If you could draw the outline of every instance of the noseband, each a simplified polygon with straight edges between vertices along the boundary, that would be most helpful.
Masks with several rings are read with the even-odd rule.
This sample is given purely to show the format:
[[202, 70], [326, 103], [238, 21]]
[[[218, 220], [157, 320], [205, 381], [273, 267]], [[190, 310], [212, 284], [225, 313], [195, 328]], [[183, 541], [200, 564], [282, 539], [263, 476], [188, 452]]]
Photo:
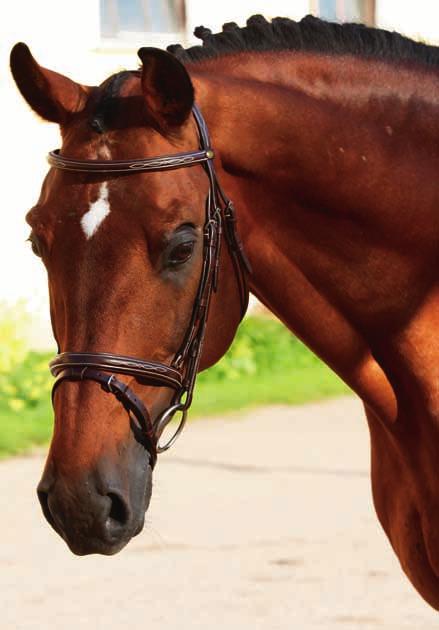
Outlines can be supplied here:
[[[245, 313], [248, 303], [248, 291], [246, 275], [251, 270], [236, 229], [236, 218], [233, 204], [225, 195], [218, 182], [213, 163], [214, 154], [205, 122], [198, 108], [194, 105], [193, 114], [198, 129], [200, 150], [150, 158], [131, 160], [80, 160], [63, 157], [58, 149], [49, 153], [48, 162], [52, 167], [69, 171], [93, 173], [119, 173], [124, 174], [170, 170], [202, 164], [210, 181], [205, 207], [204, 241], [202, 270], [190, 322], [182, 343], [170, 366], [158, 362], [101, 352], [64, 352], [57, 355], [50, 363], [51, 372], [56, 378], [52, 392], [52, 401], [56, 390], [63, 381], [78, 381], [91, 380], [99, 383], [104, 391], [114, 395], [129, 413], [132, 428], [137, 438], [149, 452], [151, 467], [155, 465], [157, 454], [167, 450], [175, 441], [183, 429], [192, 400], [196, 377], [200, 361], [212, 293], [217, 290], [221, 242], [223, 235], [227, 244], [235, 272], [241, 301], [241, 318]], [[126, 384], [117, 378], [115, 374], [132, 376], [139, 384], [166, 387], [174, 390], [170, 405], [153, 422], [145, 405]], [[161, 445], [159, 441], [164, 429], [178, 412], [182, 414], [178, 427], [167, 443]]]

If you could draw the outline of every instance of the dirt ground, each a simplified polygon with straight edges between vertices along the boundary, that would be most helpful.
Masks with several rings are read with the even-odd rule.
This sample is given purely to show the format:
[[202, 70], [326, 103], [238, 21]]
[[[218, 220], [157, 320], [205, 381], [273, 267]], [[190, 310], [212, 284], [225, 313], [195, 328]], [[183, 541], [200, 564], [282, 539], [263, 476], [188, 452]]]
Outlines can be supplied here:
[[116, 557], [74, 557], [43, 520], [34, 491], [44, 461], [40, 455], [0, 462], [0, 490], [3, 506], [0, 528], [0, 627], [4, 630], [27, 629], [93, 630], [98, 629], [169, 630], [367, 630], [432, 630], [439, 626], [438, 615], [421, 600], [402, 573], [373, 512], [369, 482], [368, 435], [360, 404], [351, 398], [293, 408], [265, 408], [234, 418], [192, 422], [172, 451], [161, 456], [156, 471], [154, 497], [145, 531]]

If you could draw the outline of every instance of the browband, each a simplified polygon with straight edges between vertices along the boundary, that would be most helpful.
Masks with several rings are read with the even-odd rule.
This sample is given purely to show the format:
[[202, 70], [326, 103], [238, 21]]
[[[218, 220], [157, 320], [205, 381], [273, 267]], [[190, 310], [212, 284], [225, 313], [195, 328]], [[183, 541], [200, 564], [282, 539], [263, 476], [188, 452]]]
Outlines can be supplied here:
[[47, 161], [51, 166], [62, 170], [79, 172], [98, 173], [117, 173], [140, 172], [148, 172], [168, 170], [192, 166], [196, 164], [202, 164], [214, 158], [214, 151], [210, 148], [196, 151], [177, 153], [176, 154], [156, 157], [130, 160], [97, 160], [75, 159], [61, 156], [59, 149], [50, 152], [47, 157]]

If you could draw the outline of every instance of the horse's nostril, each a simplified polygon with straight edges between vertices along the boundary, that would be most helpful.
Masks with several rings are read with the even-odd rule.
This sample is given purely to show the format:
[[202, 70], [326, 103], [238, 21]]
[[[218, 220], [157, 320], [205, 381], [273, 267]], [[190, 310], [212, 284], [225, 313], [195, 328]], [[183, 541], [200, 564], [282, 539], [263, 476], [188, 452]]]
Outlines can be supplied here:
[[129, 519], [129, 511], [125, 501], [118, 493], [111, 492], [107, 495], [111, 502], [110, 510], [108, 516], [108, 525], [113, 526], [124, 526], [128, 523]]

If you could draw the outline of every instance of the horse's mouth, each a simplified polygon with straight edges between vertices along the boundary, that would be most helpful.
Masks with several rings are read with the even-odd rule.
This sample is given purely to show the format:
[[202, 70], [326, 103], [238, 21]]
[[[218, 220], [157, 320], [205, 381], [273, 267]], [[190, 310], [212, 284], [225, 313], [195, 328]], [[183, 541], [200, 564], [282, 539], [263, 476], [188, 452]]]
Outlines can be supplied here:
[[114, 555], [123, 549], [131, 539], [129, 536], [126, 540], [122, 540], [117, 543], [110, 543], [98, 538], [88, 538], [81, 541], [76, 540], [72, 542], [65, 538], [64, 539], [72, 553], [78, 556], [83, 556], [95, 554], [109, 556]]
[[120, 551], [131, 539], [142, 531], [152, 492], [152, 470], [145, 458], [144, 451], [135, 444], [134, 451], [130, 450], [131, 466], [122, 456], [122, 461], [102, 458], [98, 466], [86, 474], [72, 479], [56, 470], [53, 465], [47, 465], [41, 481], [38, 486], [37, 492], [43, 513], [50, 526], [60, 535], [74, 554], [79, 555], [95, 554], [112, 555]]
[[64, 532], [62, 528], [58, 526], [56, 522], [53, 518], [49, 518], [48, 521], [53, 528], [57, 533], [65, 542], [74, 555], [83, 556], [93, 554], [110, 555], [114, 555], [123, 549], [131, 540], [142, 532], [144, 524], [144, 518], [141, 518], [137, 525], [131, 530], [120, 531], [117, 536], [114, 533], [103, 530], [98, 532], [88, 532], [80, 533], [77, 531], [73, 534]]

